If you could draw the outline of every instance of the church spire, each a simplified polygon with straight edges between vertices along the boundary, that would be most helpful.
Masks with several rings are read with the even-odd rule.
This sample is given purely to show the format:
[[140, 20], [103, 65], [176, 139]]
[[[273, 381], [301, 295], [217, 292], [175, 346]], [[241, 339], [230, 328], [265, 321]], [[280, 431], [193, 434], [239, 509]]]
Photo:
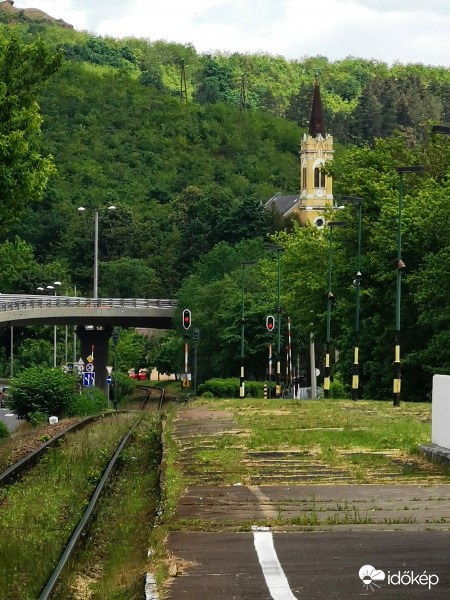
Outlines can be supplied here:
[[314, 138], [320, 133], [324, 139], [325, 137], [325, 128], [323, 116], [322, 102], [321, 101], [318, 72], [316, 72], [315, 81], [315, 85], [313, 101], [310, 121], [309, 128], [309, 135]]

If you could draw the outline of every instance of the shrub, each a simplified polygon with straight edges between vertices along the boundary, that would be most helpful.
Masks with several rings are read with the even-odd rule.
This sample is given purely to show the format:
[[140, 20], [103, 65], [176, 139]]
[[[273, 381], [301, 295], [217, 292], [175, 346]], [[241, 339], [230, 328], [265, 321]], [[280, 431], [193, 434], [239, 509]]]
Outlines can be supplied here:
[[0, 439], [4, 439], [8, 437], [9, 435], [9, 431], [6, 425], [2, 422], [0, 422]]
[[213, 393], [209, 391], [206, 391], [201, 394], [201, 398], [214, 398], [214, 394]]
[[78, 381], [76, 375], [65, 374], [61, 369], [47, 368], [37, 366], [28, 369], [13, 379], [9, 388], [8, 393], [10, 398], [9, 405], [20, 419], [31, 420], [31, 415], [37, 412], [49, 417], [54, 415], [60, 418], [71, 414], [73, 405], [77, 398]]
[[[203, 397], [207, 397], [203, 395], [208, 392], [213, 395], [209, 397], [232, 398], [239, 398], [240, 394], [240, 384], [239, 379], [235, 378], [225, 379], [211, 379], [198, 386], [198, 393]], [[264, 383], [252, 381], [245, 381], [245, 396], [255, 398], [263, 398], [264, 392]]]
[[94, 388], [90, 390], [83, 390], [82, 394], [77, 397], [72, 407], [72, 416], [87, 416], [97, 414], [107, 409], [107, 400], [104, 394], [98, 389]]
[[338, 377], [334, 377], [330, 384], [330, 398], [337, 399], [346, 399], [350, 397], [350, 394], [348, 388]]
[[[118, 371], [117, 375], [118, 391], [118, 401], [124, 397], [130, 395], [134, 392], [135, 388], [135, 381], [125, 373]], [[114, 398], [114, 377], [113, 381], [110, 387], [110, 399], [113, 400]]]
[[44, 413], [38, 410], [34, 411], [27, 414], [27, 419], [31, 424], [35, 426], [49, 422], [48, 421], [48, 416]]

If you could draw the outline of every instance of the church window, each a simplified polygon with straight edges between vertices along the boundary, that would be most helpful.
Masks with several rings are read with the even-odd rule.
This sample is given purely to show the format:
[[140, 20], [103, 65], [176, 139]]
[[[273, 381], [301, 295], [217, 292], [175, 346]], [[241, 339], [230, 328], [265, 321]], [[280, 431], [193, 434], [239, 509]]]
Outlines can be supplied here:
[[316, 188], [320, 187], [319, 184], [320, 172], [319, 168], [316, 167], [314, 170], [314, 187]]
[[317, 166], [314, 170], [314, 187], [317, 188], [321, 187], [324, 188], [325, 186], [325, 172], [320, 169]]
[[302, 176], [303, 184], [303, 188], [304, 190], [307, 186], [307, 171], [306, 167], [303, 167]]

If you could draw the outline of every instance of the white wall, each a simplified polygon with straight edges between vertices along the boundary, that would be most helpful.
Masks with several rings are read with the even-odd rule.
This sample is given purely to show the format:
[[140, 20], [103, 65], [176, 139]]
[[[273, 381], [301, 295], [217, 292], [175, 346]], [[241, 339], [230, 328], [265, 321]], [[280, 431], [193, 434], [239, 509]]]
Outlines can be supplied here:
[[432, 405], [432, 443], [450, 449], [450, 376], [442, 375], [433, 375]]

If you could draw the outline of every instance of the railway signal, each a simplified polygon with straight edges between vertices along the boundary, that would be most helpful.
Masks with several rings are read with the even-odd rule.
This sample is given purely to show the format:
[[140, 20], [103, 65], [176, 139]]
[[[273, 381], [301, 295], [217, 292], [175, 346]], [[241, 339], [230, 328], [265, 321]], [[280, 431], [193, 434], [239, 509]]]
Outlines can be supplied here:
[[270, 315], [266, 317], [266, 326], [267, 330], [271, 333], [274, 331], [275, 324], [274, 317], [271, 315]]
[[184, 309], [183, 314], [183, 326], [185, 330], [188, 330], [191, 326], [191, 311], [188, 309]]

